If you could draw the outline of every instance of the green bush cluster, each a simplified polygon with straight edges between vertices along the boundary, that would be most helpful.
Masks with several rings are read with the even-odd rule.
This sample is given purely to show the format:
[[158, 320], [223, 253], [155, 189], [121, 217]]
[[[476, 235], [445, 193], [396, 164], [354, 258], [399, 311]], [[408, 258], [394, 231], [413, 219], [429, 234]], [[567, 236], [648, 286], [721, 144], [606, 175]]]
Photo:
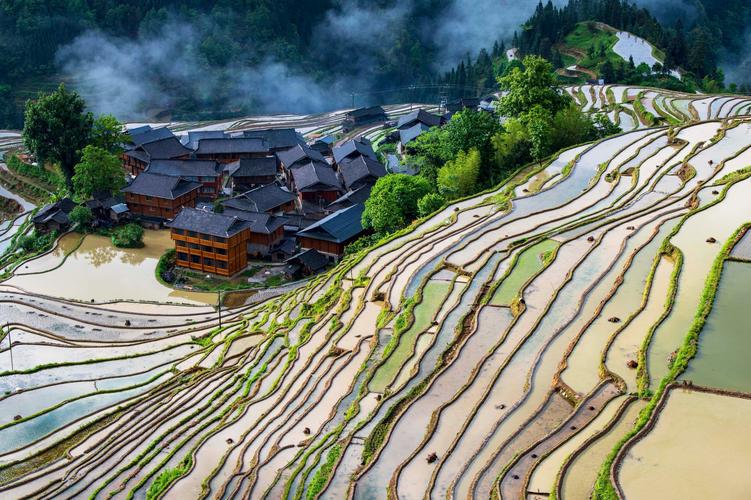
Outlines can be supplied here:
[[111, 239], [114, 246], [120, 248], [138, 248], [143, 247], [143, 240], [144, 230], [138, 223], [129, 223], [124, 226], [115, 229], [112, 233]]

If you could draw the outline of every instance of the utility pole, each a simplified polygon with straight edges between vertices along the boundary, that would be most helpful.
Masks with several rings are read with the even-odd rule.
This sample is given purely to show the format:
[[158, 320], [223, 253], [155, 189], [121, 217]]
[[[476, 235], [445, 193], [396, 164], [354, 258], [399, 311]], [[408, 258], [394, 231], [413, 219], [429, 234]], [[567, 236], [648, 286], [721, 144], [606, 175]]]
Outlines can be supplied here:
[[14, 364], [12, 352], [12, 345], [11, 330], [8, 323], [6, 323], [6, 327], [8, 340], [9, 344], [9, 349], [11, 365], [11, 371], [14, 371]]
[[220, 329], [222, 325], [221, 309], [222, 311], [222, 293], [220, 289], [217, 293], [218, 293], [218, 325]]

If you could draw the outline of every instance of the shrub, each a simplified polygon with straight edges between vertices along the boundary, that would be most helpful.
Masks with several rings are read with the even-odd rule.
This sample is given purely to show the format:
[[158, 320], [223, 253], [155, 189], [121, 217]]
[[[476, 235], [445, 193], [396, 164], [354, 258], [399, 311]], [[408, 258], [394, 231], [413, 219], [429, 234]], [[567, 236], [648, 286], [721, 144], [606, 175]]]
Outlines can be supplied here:
[[433, 213], [440, 209], [445, 203], [445, 199], [440, 193], [429, 193], [418, 200], [418, 212], [421, 217], [424, 217]]
[[130, 223], [114, 230], [111, 238], [114, 246], [121, 248], [138, 248], [143, 246], [142, 237], [143, 239], [144, 230], [138, 223]]
[[93, 219], [93, 215], [92, 211], [88, 207], [82, 206], [75, 206], [69, 215], [70, 220], [74, 223], [80, 226], [84, 227], [90, 225]]

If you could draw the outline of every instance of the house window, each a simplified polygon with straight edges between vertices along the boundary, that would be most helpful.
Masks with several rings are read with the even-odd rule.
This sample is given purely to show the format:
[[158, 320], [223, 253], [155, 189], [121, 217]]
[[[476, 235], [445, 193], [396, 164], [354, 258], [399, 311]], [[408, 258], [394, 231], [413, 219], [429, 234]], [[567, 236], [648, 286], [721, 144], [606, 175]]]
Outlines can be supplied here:
[[187, 254], [183, 252], [178, 252], [177, 255], [178, 260], [184, 261], [188, 261], [188, 254]]
[[214, 265], [214, 260], [209, 258], [205, 258], [204, 261], [204, 265], [213, 267]]
[[182, 247], [186, 246], [186, 242], [181, 240], [176, 240], [176, 246], [181, 247]]
[[202, 250], [205, 252], [212, 252], [215, 250], [211, 247], [207, 246], [202, 246]]
[[147, 201], [151, 201], [152, 199], [152, 197], [150, 196], [145, 196], [145, 200]]
[[221, 243], [226, 243], [227, 239], [223, 237], [214, 237], [215, 241]]
[[197, 233], [194, 231], [188, 231], [188, 236], [191, 237], [197, 237]]
[[191, 260], [192, 262], [197, 264], [200, 263], [200, 256], [198, 255], [191, 255]]
[[226, 249], [221, 248], [218, 248], [214, 249], [217, 254], [222, 255], [226, 255], [227, 252]]
[[227, 263], [223, 261], [217, 261], [217, 267], [221, 269], [226, 269], [227, 267]]
[[185, 233], [185, 231], [181, 229], [173, 229], [173, 233], [179, 235], [184, 235]]

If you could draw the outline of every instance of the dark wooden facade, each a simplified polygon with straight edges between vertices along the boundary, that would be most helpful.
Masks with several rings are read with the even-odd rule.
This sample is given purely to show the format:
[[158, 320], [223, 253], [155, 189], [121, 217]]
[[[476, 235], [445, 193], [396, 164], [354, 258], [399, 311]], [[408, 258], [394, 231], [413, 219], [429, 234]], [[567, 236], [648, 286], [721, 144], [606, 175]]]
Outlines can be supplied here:
[[207, 235], [190, 231], [172, 228], [171, 237], [175, 241], [176, 251], [176, 262], [178, 266], [205, 273], [211, 273], [223, 276], [233, 276], [247, 267], [247, 244], [252, 234], [247, 228], [228, 238]]
[[299, 196], [301, 201], [305, 201], [313, 203], [317, 203], [321, 200], [325, 201], [327, 204], [335, 201], [341, 196], [341, 192], [338, 190], [316, 190], [314, 191], [306, 191], [300, 192]]
[[148, 166], [148, 162], [143, 161], [127, 154], [123, 153], [121, 156], [123, 167], [126, 172], [133, 176], [136, 176], [143, 172]]
[[344, 247], [350, 242], [338, 243], [330, 241], [302, 236], [300, 236], [299, 241], [300, 247], [304, 249], [315, 249], [323, 253], [337, 256], [338, 257], [344, 254]]
[[255, 153], [251, 152], [235, 153], [216, 153], [202, 154], [198, 152], [194, 155], [196, 159], [203, 160], [212, 160], [222, 164], [232, 163], [244, 158], [262, 158], [268, 156], [268, 152], [261, 152]]
[[284, 235], [284, 227], [281, 226], [269, 234], [263, 233], [250, 232], [247, 251], [249, 255], [256, 257], [264, 257], [270, 254], [273, 247], [281, 241]]
[[168, 199], [125, 192], [125, 201], [131, 213], [136, 216], [143, 216], [170, 219], [174, 218], [183, 207], [195, 208], [198, 190], [193, 190], [175, 199]]

